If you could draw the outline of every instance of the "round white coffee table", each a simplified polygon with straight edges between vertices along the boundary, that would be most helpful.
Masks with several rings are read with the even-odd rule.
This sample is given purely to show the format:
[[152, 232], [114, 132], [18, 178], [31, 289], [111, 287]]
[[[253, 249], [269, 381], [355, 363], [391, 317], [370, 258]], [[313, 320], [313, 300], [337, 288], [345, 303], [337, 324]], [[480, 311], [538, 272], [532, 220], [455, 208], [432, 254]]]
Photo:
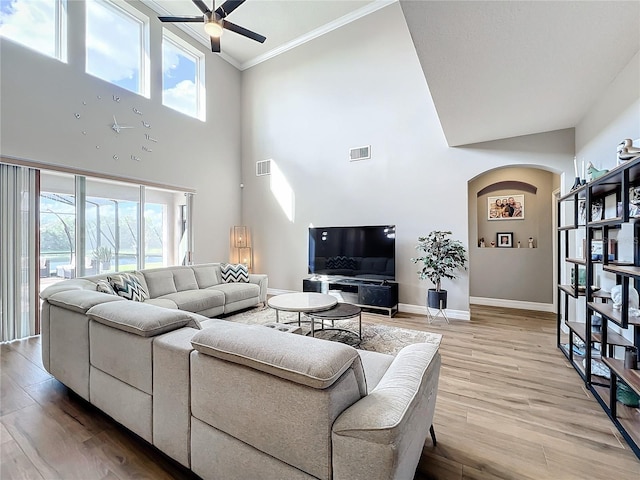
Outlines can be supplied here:
[[330, 309], [337, 304], [337, 299], [330, 295], [318, 293], [293, 293], [277, 295], [268, 299], [268, 305], [276, 311], [276, 322], [279, 322], [279, 311], [298, 312], [298, 324], [300, 324], [300, 317], [301, 313], [316, 312]]

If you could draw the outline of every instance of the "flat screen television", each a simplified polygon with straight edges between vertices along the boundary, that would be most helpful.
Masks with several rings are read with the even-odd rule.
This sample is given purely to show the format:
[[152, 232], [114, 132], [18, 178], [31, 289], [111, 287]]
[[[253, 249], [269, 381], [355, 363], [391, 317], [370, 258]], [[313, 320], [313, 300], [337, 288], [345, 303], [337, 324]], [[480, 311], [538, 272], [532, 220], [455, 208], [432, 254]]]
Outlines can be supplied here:
[[310, 274], [334, 276], [373, 280], [395, 280], [395, 225], [385, 225], [381, 226], [309, 227], [308, 271]]

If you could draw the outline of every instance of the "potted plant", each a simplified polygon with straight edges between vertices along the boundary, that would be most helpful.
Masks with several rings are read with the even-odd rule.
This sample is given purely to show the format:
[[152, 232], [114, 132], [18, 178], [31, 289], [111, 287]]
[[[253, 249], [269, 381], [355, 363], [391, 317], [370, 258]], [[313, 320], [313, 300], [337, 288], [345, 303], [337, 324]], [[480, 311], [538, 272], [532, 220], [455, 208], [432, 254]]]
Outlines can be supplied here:
[[111, 248], [107, 247], [99, 247], [94, 250], [92, 255], [95, 260], [100, 263], [100, 271], [105, 271], [109, 270], [111, 266], [112, 252]]
[[411, 259], [415, 263], [420, 263], [424, 266], [417, 273], [421, 279], [428, 279], [434, 284], [435, 289], [428, 289], [427, 304], [429, 308], [445, 309], [447, 305], [447, 291], [441, 288], [441, 278], [456, 279], [455, 270], [460, 269], [466, 269], [466, 250], [461, 242], [447, 237], [453, 233], [449, 231], [432, 231], [425, 237], [419, 237], [416, 249], [422, 256]]

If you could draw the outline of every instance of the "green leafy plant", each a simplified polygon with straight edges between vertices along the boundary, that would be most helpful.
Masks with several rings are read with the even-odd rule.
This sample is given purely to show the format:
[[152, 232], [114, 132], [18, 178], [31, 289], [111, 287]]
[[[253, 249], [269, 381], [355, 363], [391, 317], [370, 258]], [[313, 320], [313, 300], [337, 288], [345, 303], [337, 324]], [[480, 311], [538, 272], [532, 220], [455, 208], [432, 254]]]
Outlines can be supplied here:
[[460, 241], [450, 239], [447, 237], [453, 233], [449, 231], [432, 231], [425, 237], [418, 237], [418, 244], [415, 248], [422, 256], [410, 259], [415, 263], [422, 263], [423, 267], [418, 273], [420, 279], [429, 279], [435, 286], [435, 291], [441, 291], [441, 278], [456, 279], [455, 270], [462, 269], [466, 270], [466, 250]]
[[112, 252], [111, 248], [107, 247], [99, 247], [93, 251], [92, 255], [95, 260], [101, 262], [110, 262], [112, 258]]

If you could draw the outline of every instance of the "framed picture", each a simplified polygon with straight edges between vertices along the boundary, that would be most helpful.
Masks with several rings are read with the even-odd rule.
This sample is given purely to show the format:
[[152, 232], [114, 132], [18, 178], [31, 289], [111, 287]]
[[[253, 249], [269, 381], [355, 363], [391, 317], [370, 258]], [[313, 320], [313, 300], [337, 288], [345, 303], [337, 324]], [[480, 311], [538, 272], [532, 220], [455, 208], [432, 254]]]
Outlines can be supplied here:
[[600, 199], [599, 200], [595, 200], [592, 202], [591, 209], [591, 221], [595, 221], [602, 220], [603, 218], [603, 201], [604, 200]]
[[496, 243], [497, 247], [504, 248], [512, 248], [513, 246], [513, 232], [498, 232], [497, 235]]
[[488, 197], [488, 220], [519, 220], [524, 219], [525, 208], [524, 194], [507, 194], [505, 195]]
[[578, 224], [581, 225], [585, 225], [586, 223], [586, 200], [583, 199], [578, 201]]

